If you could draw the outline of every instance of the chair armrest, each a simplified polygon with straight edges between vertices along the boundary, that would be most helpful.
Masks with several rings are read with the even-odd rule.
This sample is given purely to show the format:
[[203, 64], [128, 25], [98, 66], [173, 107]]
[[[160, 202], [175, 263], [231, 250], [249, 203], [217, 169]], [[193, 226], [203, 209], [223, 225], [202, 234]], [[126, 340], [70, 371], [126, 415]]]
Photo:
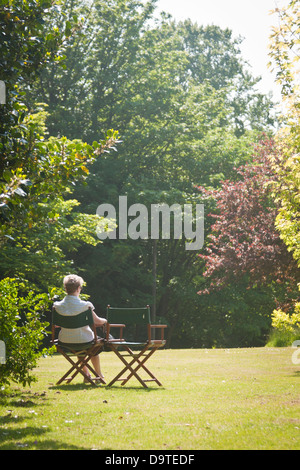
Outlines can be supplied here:
[[57, 329], [60, 329], [60, 327], [55, 325], [55, 324], [52, 323], [51, 332], [51, 338], [50, 342], [53, 346], [55, 343], [55, 338], [56, 334], [55, 333]]
[[117, 339], [109, 340], [109, 336], [111, 327], [120, 328], [120, 336], [119, 340], [123, 340], [123, 328], [127, 327], [126, 326], [125, 324], [114, 324], [106, 323], [106, 341], [117, 341], [115, 340]]
[[151, 341], [151, 329], [161, 329], [161, 341], [165, 340], [164, 339], [164, 329], [167, 328], [167, 325], [158, 325], [148, 324], [148, 340]]

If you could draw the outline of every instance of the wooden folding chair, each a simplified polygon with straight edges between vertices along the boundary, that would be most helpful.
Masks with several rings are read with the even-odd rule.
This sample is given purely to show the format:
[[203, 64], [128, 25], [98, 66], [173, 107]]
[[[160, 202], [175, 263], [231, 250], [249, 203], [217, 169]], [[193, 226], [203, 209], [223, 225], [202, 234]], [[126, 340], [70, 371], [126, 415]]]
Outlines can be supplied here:
[[[96, 385], [95, 380], [104, 384], [106, 383], [102, 377], [98, 376], [96, 372], [90, 364], [88, 363], [92, 357], [100, 353], [103, 348], [104, 343], [104, 339], [98, 339], [95, 325], [94, 324], [92, 310], [89, 308], [88, 310], [73, 316], [60, 315], [53, 306], [52, 313], [52, 337], [51, 344], [56, 346], [57, 352], [63, 355], [67, 361], [71, 364], [71, 368], [61, 377], [57, 383], [57, 385], [61, 384], [65, 379], [68, 384], [80, 373], [87, 381], [93, 385]], [[61, 328], [75, 329], [89, 325], [93, 329], [94, 338], [90, 343], [80, 344], [63, 343], [56, 339], [56, 329]], [[85, 365], [95, 377], [93, 377], [88, 375], [82, 370]], [[76, 356], [78, 360], [73, 360], [71, 356]]]
[[[145, 366], [145, 362], [160, 348], [164, 346], [166, 342], [164, 338], [164, 330], [168, 325], [152, 325], [150, 319], [150, 307], [140, 308], [114, 308], [108, 305], [107, 310], [106, 339], [104, 343], [116, 354], [125, 366], [114, 378], [108, 385], [110, 387], [117, 381], [122, 381], [121, 385], [125, 385], [133, 376], [140, 382], [143, 387], [148, 388], [146, 382], [154, 381], [160, 386], [162, 386], [161, 382], [157, 379], [151, 371]], [[125, 340], [123, 337], [123, 331], [126, 326], [133, 337], [139, 337], [140, 341]], [[161, 329], [160, 339], [151, 339], [151, 335], [152, 329]], [[109, 337], [113, 328], [118, 328], [119, 334], [119, 339]], [[138, 372], [144, 371], [151, 378], [145, 379], [141, 378]], [[126, 372], [130, 373], [126, 377], [122, 377]]]

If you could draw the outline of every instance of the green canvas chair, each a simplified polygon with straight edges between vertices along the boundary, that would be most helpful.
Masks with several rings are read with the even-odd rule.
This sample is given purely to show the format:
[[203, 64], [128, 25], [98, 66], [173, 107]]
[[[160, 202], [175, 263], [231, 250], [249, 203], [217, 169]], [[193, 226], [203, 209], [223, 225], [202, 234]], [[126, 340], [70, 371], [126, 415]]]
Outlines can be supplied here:
[[[164, 330], [168, 325], [152, 325], [150, 318], [150, 307], [138, 308], [114, 308], [108, 305], [107, 310], [106, 337], [105, 342], [106, 346], [117, 355], [125, 367], [120, 371], [108, 385], [111, 386], [117, 381], [122, 381], [121, 385], [125, 385], [133, 376], [140, 382], [143, 387], [148, 388], [146, 382], [153, 381], [162, 387], [161, 383], [145, 365], [145, 363], [157, 350], [165, 345]], [[160, 329], [160, 339], [151, 339], [152, 329]], [[141, 378], [140, 372], [146, 372], [148, 379]], [[111, 336], [111, 332], [115, 335], [116, 328], [119, 337], [115, 338]], [[127, 339], [124, 338], [124, 328], [126, 328], [126, 333]], [[129, 374], [124, 377], [125, 372]]]
[[[61, 377], [57, 383], [57, 385], [61, 384], [64, 380], [69, 384], [79, 373], [82, 374], [86, 381], [96, 386], [95, 381], [105, 384], [106, 383], [102, 377], [99, 377], [93, 367], [88, 363], [92, 357], [97, 355], [103, 350], [104, 340], [102, 339], [98, 339], [95, 325], [94, 324], [92, 311], [91, 309], [73, 316], [60, 315], [53, 306], [52, 311], [52, 335], [51, 344], [55, 345], [57, 352], [63, 355], [67, 361], [71, 364], [71, 368]], [[57, 329], [62, 328], [74, 329], [83, 327], [89, 325], [94, 332], [94, 340], [88, 343], [81, 344], [61, 343], [56, 337]], [[93, 376], [87, 375], [83, 370], [84, 365], [88, 368], [93, 375]], [[71, 358], [76, 355], [77, 360]]]

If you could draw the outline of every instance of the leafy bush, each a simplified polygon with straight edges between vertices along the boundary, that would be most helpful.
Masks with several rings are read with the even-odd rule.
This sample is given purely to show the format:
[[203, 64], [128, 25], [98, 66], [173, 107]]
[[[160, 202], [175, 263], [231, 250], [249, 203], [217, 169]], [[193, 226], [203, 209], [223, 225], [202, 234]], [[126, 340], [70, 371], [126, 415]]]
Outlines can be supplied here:
[[269, 339], [268, 346], [290, 346], [295, 340], [300, 339], [300, 302], [295, 304], [295, 310], [291, 315], [285, 312], [280, 309], [274, 310], [272, 316], [272, 325], [274, 329], [271, 334]]
[[284, 312], [280, 309], [274, 311], [272, 315], [272, 326], [277, 329], [285, 331], [284, 330], [292, 332], [296, 329], [300, 329], [300, 302], [299, 302], [295, 304], [295, 312], [290, 315]]
[[27, 288], [26, 283], [16, 279], [6, 278], [0, 281], [0, 340], [4, 341], [6, 348], [6, 360], [5, 364], [0, 364], [0, 385], [8, 384], [12, 381], [20, 383], [24, 386], [36, 380], [34, 376], [31, 375], [31, 371], [35, 368], [39, 357], [48, 351], [45, 349], [39, 350], [47, 328], [50, 324], [41, 320], [43, 312], [49, 307], [49, 299], [47, 294], [37, 294]]

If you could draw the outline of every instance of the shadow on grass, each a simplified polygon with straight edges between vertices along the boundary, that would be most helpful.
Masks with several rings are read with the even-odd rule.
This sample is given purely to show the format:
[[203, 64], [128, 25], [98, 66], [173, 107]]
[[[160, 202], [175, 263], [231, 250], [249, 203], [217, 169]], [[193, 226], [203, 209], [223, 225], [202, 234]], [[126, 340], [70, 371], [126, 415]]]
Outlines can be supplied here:
[[6, 436], [1, 436], [0, 450], [26, 450], [24, 449], [33, 450], [86, 450], [86, 447], [75, 446], [67, 444], [54, 440], [50, 440], [44, 439], [39, 442], [38, 439], [48, 431], [42, 431], [34, 427], [26, 427], [26, 430], [22, 429], [8, 432]]
[[94, 391], [98, 389], [99, 391], [104, 390], [108, 391], [110, 390], [114, 391], [119, 390], [126, 391], [131, 390], [144, 392], [148, 393], [153, 391], [164, 390], [166, 389], [163, 387], [149, 388], [151, 387], [145, 388], [141, 386], [128, 386], [126, 387], [118, 386], [98, 385], [95, 387], [89, 384], [78, 383], [76, 384], [71, 384], [53, 385], [48, 388], [54, 390], [66, 391], [70, 391], [89, 390]]
[[296, 377], [300, 378], [300, 370], [298, 371], [294, 371], [293, 375], [291, 376]]
[[28, 408], [33, 409], [38, 406], [39, 407], [49, 406], [49, 398], [45, 398], [46, 392], [36, 393], [22, 391], [18, 391], [7, 395], [0, 395], [0, 403], [5, 409], [5, 415], [0, 416], [0, 450], [24, 450], [28, 449], [47, 450], [86, 450], [85, 447], [71, 445], [57, 440], [50, 440], [45, 439], [47, 432], [50, 430], [48, 426], [33, 426], [31, 422], [34, 416], [19, 416], [18, 411], [19, 408]]
[[104, 387], [99, 385], [95, 386], [90, 385], [88, 384], [79, 383], [75, 384], [69, 384], [53, 385], [49, 386], [49, 390], [71, 391], [90, 390], [94, 390], [103, 388]]
[[165, 390], [165, 388], [163, 387], [149, 388], [151, 387], [145, 388], [141, 386], [125, 386], [127, 387], [119, 386], [109, 386], [111, 387], [105, 386], [106, 390], [111, 390], [115, 391], [118, 390], [125, 391], [132, 390], [139, 391], [147, 393], [161, 390]]
[[[8, 394], [0, 394], [0, 403], [2, 410], [0, 418], [0, 450], [86, 450], [87, 446], [76, 445], [63, 442], [61, 439], [47, 439], [47, 433], [52, 433], [52, 438], [54, 429], [49, 425], [48, 414], [51, 407], [53, 396], [49, 395], [47, 390], [40, 392], [35, 392], [20, 390], [15, 391]], [[108, 387], [103, 385], [98, 387], [99, 397], [101, 397], [101, 392], [105, 392], [106, 399], [110, 389], [113, 395], [123, 396], [126, 392], [133, 395], [154, 392], [163, 389], [162, 387], [144, 388], [138, 385], [127, 387], [117, 386]], [[80, 383], [73, 384], [51, 385], [47, 389], [62, 392], [70, 392], [96, 390], [92, 385]], [[42, 409], [36, 414], [41, 415], [45, 414], [45, 425], [35, 423], [35, 417], [37, 408]], [[23, 412], [24, 409], [28, 410], [29, 414]]]
[[[20, 427], [20, 426], [13, 429], [5, 429], [1, 431], [1, 435], [0, 450], [36, 449], [39, 450], [84, 450], [87, 448], [67, 444], [59, 441], [60, 440], [48, 440], [44, 438], [48, 432], [47, 428], [41, 428], [33, 426]], [[7, 418], [5, 417], [4, 419], [0, 418], [0, 425], [7, 423]], [[20, 419], [19, 423], [25, 420]], [[29, 421], [27, 417], [25, 421]]]
[[32, 407], [43, 404], [43, 402], [49, 400], [46, 397], [46, 391], [42, 392], [35, 392], [20, 390], [14, 390], [16, 391], [11, 391], [0, 393], [0, 406], [27, 407]]

